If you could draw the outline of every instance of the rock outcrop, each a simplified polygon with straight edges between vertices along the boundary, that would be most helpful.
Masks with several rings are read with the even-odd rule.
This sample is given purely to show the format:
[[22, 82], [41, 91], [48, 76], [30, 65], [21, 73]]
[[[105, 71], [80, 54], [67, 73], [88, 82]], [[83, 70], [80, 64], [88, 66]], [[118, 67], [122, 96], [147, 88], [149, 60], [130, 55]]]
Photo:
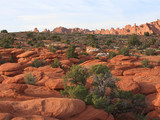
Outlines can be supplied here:
[[121, 29], [117, 28], [116, 29], [112, 28], [110, 30], [106, 29], [105, 31], [105, 29], [97, 30], [98, 29], [91, 31], [87, 29], [73, 28], [66, 29], [68, 28], [62, 27], [58, 27], [56, 28], [52, 31], [50, 32], [55, 33], [61, 33], [68, 34], [75, 33], [90, 34], [114, 34], [129, 35], [134, 34], [132, 33], [139, 35], [144, 35], [144, 32], [149, 32], [151, 34], [153, 33], [160, 34], [160, 21], [158, 18], [157, 21], [156, 21], [149, 23], [144, 24], [137, 26], [135, 23], [134, 26], [128, 25], [124, 26], [126, 27]]

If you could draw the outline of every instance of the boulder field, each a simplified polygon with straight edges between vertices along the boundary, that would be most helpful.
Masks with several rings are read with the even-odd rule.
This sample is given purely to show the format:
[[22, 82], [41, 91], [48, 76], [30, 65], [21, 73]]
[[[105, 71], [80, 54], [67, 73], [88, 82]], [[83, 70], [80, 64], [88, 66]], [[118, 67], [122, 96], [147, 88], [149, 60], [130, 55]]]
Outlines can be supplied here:
[[[54, 53], [48, 52], [48, 50], [43, 48], [29, 50], [20, 49], [0, 49], [3, 54], [0, 60], [4, 59], [9, 60], [0, 66], [0, 120], [78, 120], [82, 119], [87, 120], [114, 120], [114, 117], [110, 114], [100, 109], [96, 109], [92, 106], [87, 106], [83, 101], [76, 99], [71, 99], [63, 98], [59, 91], [64, 89], [63, 81], [63, 77], [70, 66], [74, 64], [79, 64], [89, 69], [93, 65], [101, 64], [105, 65], [109, 67], [113, 76], [120, 79], [116, 84], [119, 88], [125, 91], [131, 91], [134, 93], [141, 93], [146, 95], [146, 101], [148, 104], [148, 108], [147, 113], [151, 120], [156, 117], [160, 119], [160, 66], [154, 62], [155, 67], [151, 68], [142, 68], [141, 62], [144, 58], [132, 56], [127, 56], [119, 55], [115, 57], [110, 60], [106, 57], [103, 57], [103, 59], [96, 59], [92, 56], [88, 56], [80, 55], [79, 59], [73, 58], [74, 59], [69, 59], [65, 57], [65, 51], [57, 51]], [[24, 77], [31, 72], [36, 78], [36, 81], [35, 85], [29, 85], [25, 83]], [[36, 59], [42, 59], [46, 61], [46, 65], [38, 68], [32, 67], [29, 65]], [[54, 68], [50, 67], [50, 63], [52, 63], [55, 59], [59, 59], [64, 69], [58, 68]], [[130, 116], [130, 113], [119, 116], [119, 120], [127, 120], [128, 116]], [[13, 56], [13, 61], [11, 62], [6, 56]], [[88, 87], [91, 82], [91, 77], [87, 81]], [[80, 64], [80, 61], [86, 61], [84, 62]]]

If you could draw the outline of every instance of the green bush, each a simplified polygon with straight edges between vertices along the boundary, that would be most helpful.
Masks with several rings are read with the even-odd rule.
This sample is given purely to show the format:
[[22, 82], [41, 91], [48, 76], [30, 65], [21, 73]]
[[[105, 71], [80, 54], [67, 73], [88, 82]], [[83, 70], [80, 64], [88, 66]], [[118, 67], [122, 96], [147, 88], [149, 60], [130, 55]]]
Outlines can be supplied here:
[[142, 67], [145, 68], [149, 68], [150, 65], [149, 64], [150, 61], [148, 59], [144, 59], [143, 61], [142, 59]]
[[51, 38], [50, 39], [54, 41], [52, 42], [59, 41], [61, 40], [60, 36], [55, 35], [51, 35]]
[[57, 59], [55, 59], [53, 63], [49, 65], [53, 68], [56, 68], [61, 67], [61, 62]]
[[88, 56], [90, 55], [86, 52], [81, 52], [81, 55], [85, 55]]
[[109, 58], [111, 59], [116, 56], [116, 53], [112, 51], [109, 53]]
[[66, 44], [70, 44], [70, 40], [65, 40], [64, 44], [65, 43]]
[[96, 95], [94, 95], [92, 99], [93, 104], [95, 108], [100, 109], [104, 109], [106, 105], [106, 101], [107, 101], [105, 96], [103, 97], [99, 97]]
[[32, 38], [33, 36], [33, 32], [27, 32], [27, 38]]
[[31, 64], [32, 67], [34, 67], [38, 68], [42, 66], [45, 66], [46, 65], [46, 61], [42, 59], [41, 60], [39, 59], [35, 59]]
[[112, 42], [113, 43], [114, 42], [110, 39], [106, 41], [105, 40], [105, 45], [110, 46]]
[[8, 33], [8, 31], [6, 30], [1, 30], [1, 33]]
[[70, 89], [69, 90], [68, 92], [71, 97], [71, 98], [76, 99], [86, 100], [85, 99], [88, 94], [88, 91], [86, 86], [78, 85], [76, 86], [75, 86]]
[[88, 38], [87, 38], [89, 42], [89, 45], [92, 47], [97, 48], [98, 46], [98, 39], [94, 36], [96, 35], [88, 35]]
[[128, 45], [129, 47], [134, 46], [140, 46], [142, 44], [139, 40], [137, 35], [135, 34], [133, 34], [128, 40]]
[[144, 34], [145, 36], [149, 36], [149, 32], [144, 32]]
[[48, 50], [51, 52], [55, 53], [56, 51], [56, 50], [55, 46], [51, 45], [49, 45]]
[[34, 85], [36, 82], [36, 77], [30, 73], [28, 73], [24, 78], [26, 84]]
[[79, 53], [75, 52], [75, 49], [76, 47], [72, 45], [70, 46], [69, 46], [66, 52], [66, 57], [69, 58], [78, 58], [78, 54]]
[[72, 85], [84, 85], [85, 87], [86, 81], [88, 77], [87, 69], [81, 66], [77, 65], [73, 65], [70, 69], [71, 70], [67, 72], [65, 77], [64, 78], [64, 79], [67, 83], [68, 80]]
[[87, 105], [93, 105], [93, 104], [92, 100], [93, 96], [92, 94], [88, 94], [85, 99], [86, 100], [84, 100]]
[[126, 56], [129, 56], [129, 49], [124, 47], [123, 47], [119, 50], [119, 54]]
[[109, 72], [109, 68], [105, 65], [98, 64], [94, 66], [92, 66], [89, 70], [89, 72], [92, 76], [92, 74], [99, 75], [104, 75], [108, 70]]
[[14, 43], [14, 38], [10, 36], [5, 36], [1, 38], [0, 39], [0, 47], [7, 48], [12, 48]]
[[133, 93], [129, 91], [117, 90], [116, 92], [116, 96], [117, 98], [126, 99], [132, 99], [133, 95]]
[[145, 52], [145, 53], [147, 56], [152, 55], [157, 55], [157, 52], [153, 49], [147, 49]]

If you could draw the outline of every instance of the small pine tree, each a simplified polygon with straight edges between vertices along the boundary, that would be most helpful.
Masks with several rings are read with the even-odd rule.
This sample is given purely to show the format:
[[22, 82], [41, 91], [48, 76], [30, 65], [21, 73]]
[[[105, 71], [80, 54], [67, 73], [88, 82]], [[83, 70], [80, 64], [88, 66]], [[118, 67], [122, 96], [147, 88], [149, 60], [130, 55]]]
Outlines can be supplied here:
[[75, 52], [75, 49], [76, 47], [72, 45], [70, 46], [69, 46], [66, 52], [66, 57], [69, 58], [78, 58], [78, 54], [79, 53]]

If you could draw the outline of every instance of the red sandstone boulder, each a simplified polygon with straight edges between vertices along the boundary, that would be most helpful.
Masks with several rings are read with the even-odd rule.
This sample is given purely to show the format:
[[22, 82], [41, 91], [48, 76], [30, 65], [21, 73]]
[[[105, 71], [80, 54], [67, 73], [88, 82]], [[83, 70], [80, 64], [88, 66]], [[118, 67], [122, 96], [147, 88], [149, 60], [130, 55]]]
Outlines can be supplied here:
[[147, 96], [146, 97], [146, 102], [148, 107], [147, 108], [151, 111], [155, 109], [155, 107], [153, 103], [153, 102], [156, 98], [157, 93], [156, 95], [156, 93], [152, 94], [151, 94]]
[[24, 49], [16, 49], [12, 51], [11, 50], [11, 55], [12, 53], [15, 57], [16, 56], [24, 52]]
[[40, 86], [28, 85], [28, 86], [27, 90], [26, 88], [24, 92], [25, 94], [25, 95], [33, 97], [44, 98], [54, 97], [59, 98], [63, 96], [59, 93], [59, 92], [54, 90], [50, 90], [44, 86]]
[[14, 76], [23, 72], [23, 66], [21, 64], [17, 63], [4, 63], [6, 64], [2, 64], [0, 67], [0, 73], [1, 75], [10, 76]]
[[56, 80], [49, 79], [51, 80], [47, 80], [45, 83], [45, 86], [50, 89], [53, 90], [60, 90], [64, 89], [63, 79], [54, 79]]
[[70, 118], [64, 120], [84, 120], [82, 119], [89, 120], [114, 120], [114, 117], [110, 114], [101, 109], [96, 109], [92, 106], [87, 106], [87, 108], [82, 112], [81, 113], [74, 116]]
[[86, 67], [88, 69], [92, 66], [100, 64], [105, 65], [107, 65], [107, 62], [103, 62], [100, 60], [94, 59], [96, 60], [89, 60], [80, 64], [82, 66]]
[[35, 54], [37, 54], [37, 52], [35, 51], [27, 51], [23, 53], [18, 55], [17, 58], [25, 58]]
[[123, 74], [123, 70], [112, 70], [111, 73], [113, 76], [122, 76]]
[[140, 89], [140, 87], [137, 83], [133, 81], [132, 77], [120, 77], [118, 78], [122, 79], [115, 84], [119, 87], [121, 87], [119, 88], [125, 91], [132, 91], [134, 93], [139, 93]]
[[14, 83], [19, 84], [24, 84], [25, 83], [24, 78], [24, 74], [19, 74], [21, 75], [17, 75], [13, 77], [8, 77], [1, 83], [4, 84], [10, 84]]
[[29, 115], [41, 115], [50, 117], [54, 116], [61, 119], [68, 118], [78, 114], [85, 110], [86, 106], [84, 102], [80, 100], [76, 99], [57, 98], [56, 98], [47, 98], [43, 99], [37, 99], [25, 101], [2, 101], [0, 102], [0, 106], [3, 105], [8, 105], [8, 104], [12, 106], [16, 112], [13, 114], [17, 116], [20, 115], [26, 116]]
[[154, 106], [158, 107], [160, 110], [160, 84], [158, 84], [157, 86], [156, 84], [156, 88], [158, 92], [158, 93], [155, 100], [153, 102]]
[[150, 118], [146, 120], [155, 120], [153, 119], [158, 120], [160, 120], [160, 112], [156, 111], [153, 111], [149, 113], [146, 115]]
[[2, 83], [4, 79], [4, 77], [0, 75], [0, 83]]
[[8, 72], [17, 71], [22, 69], [22, 65], [18, 63], [6, 63], [1, 65], [0, 66], [0, 71], [3, 72]]
[[126, 76], [131, 76], [137, 74], [135, 73], [139, 73], [139, 74], [144, 71], [149, 71], [151, 69], [147, 68], [133, 68], [135, 69], [130, 69], [123, 72], [123, 75]]
[[9, 113], [0, 113], [0, 120], [11, 120], [13, 116]]
[[160, 79], [159, 81], [160, 77], [160, 76], [149, 76], [149, 74], [148, 72], [148, 76], [142, 76], [144, 75], [140, 76], [137, 76], [133, 77], [133, 81], [136, 82], [137, 82], [141, 89], [140, 88], [140, 93], [148, 95], [149, 94], [156, 93], [156, 89], [155, 86], [160, 83]]
[[11, 120], [60, 120], [52, 117], [47, 117], [36, 115], [27, 115], [29, 116], [20, 117], [16, 117]]

